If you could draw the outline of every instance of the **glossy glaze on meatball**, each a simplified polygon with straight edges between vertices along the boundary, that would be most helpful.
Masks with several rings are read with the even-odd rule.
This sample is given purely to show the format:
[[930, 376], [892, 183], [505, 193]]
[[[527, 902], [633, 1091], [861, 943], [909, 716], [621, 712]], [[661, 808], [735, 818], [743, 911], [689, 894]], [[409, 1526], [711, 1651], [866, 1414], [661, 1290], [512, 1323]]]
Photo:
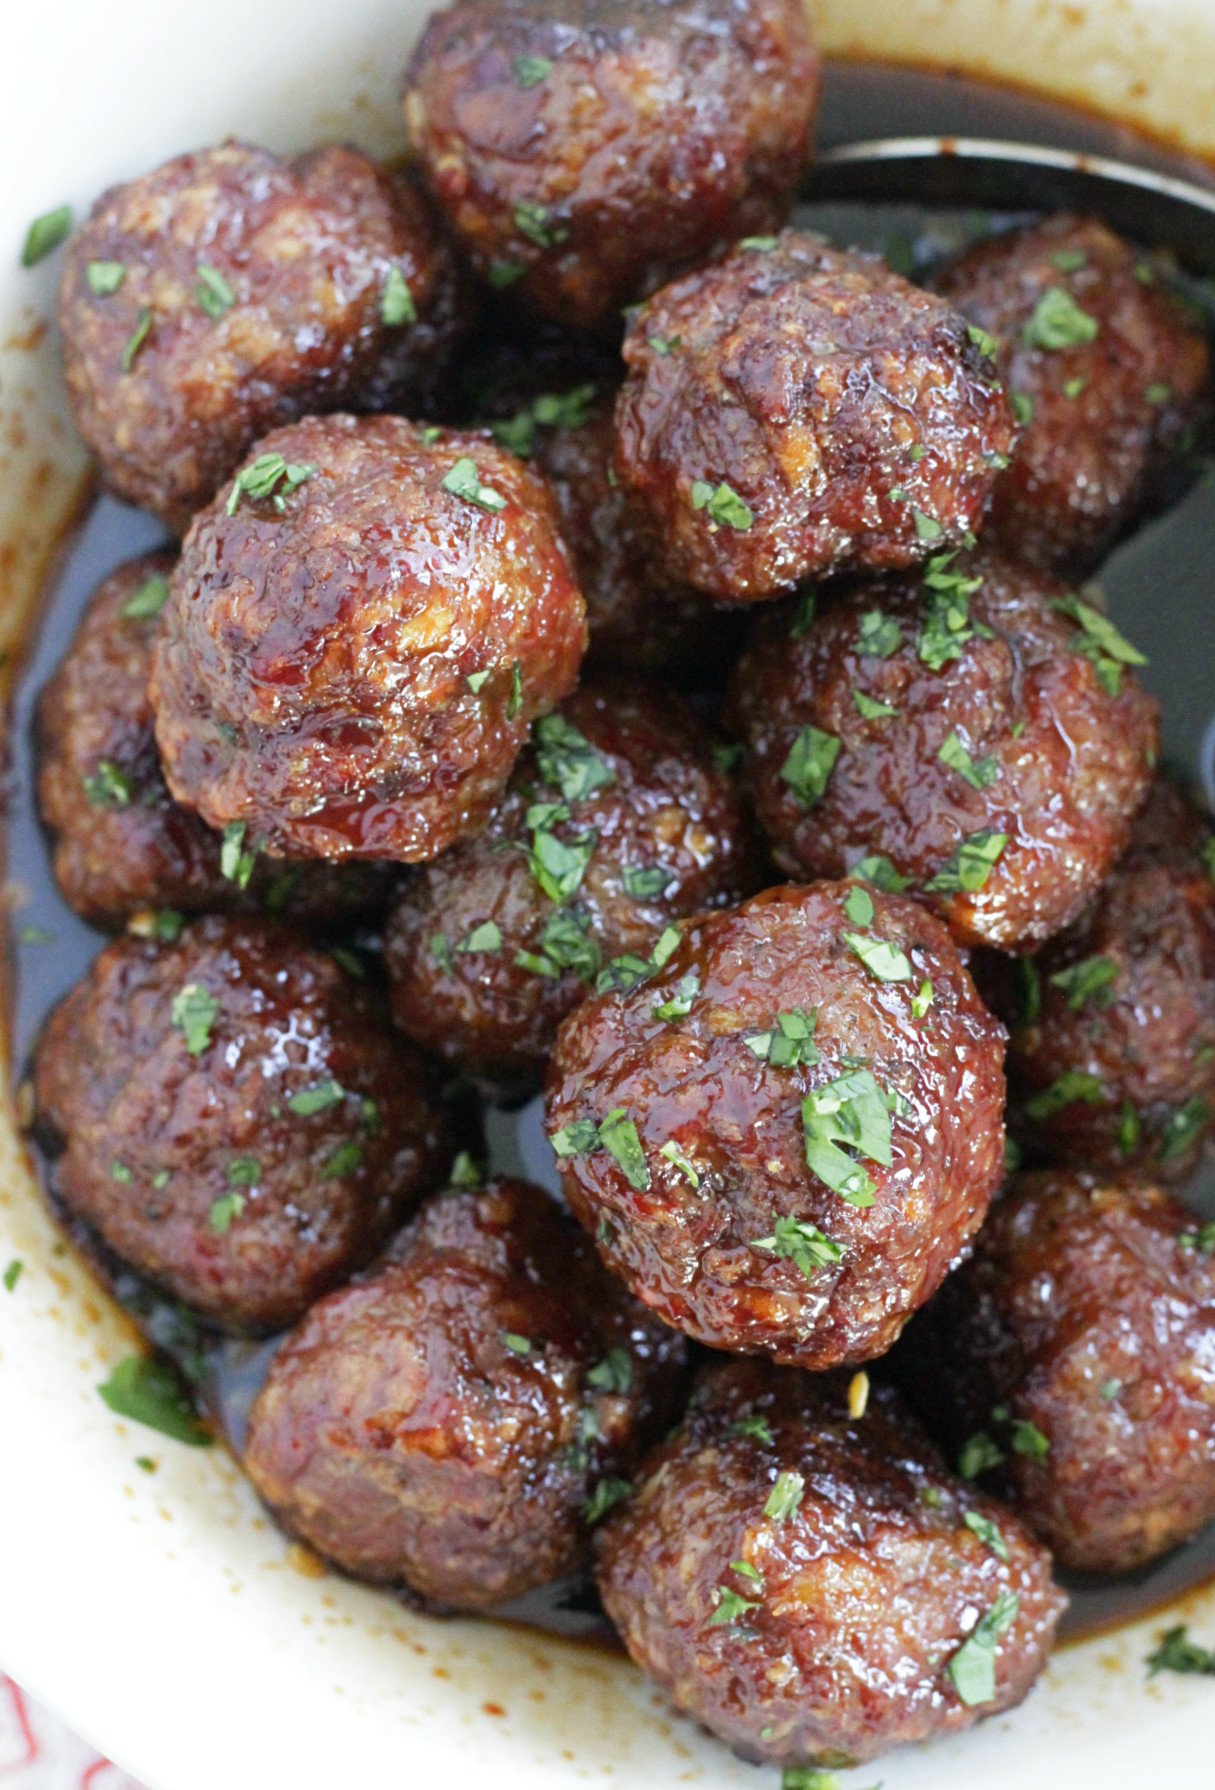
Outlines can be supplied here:
[[130, 561], [104, 580], [92, 598], [71, 647], [40, 698], [38, 799], [42, 819], [55, 836], [53, 867], [58, 887], [73, 909], [94, 923], [115, 927], [134, 915], [263, 909], [295, 920], [333, 925], [370, 917], [385, 907], [397, 876], [392, 866], [361, 863], [342, 865], [268, 860], [247, 848], [244, 835], [230, 834], [227, 841], [169, 795], [160, 767], [147, 688], [154, 642], [174, 560], [162, 552]]
[[404, 111], [413, 146], [441, 208], [481, 275], [548, 316], [582, 328], [612, 327], [623, 307], [725, 243], [783, 223], [810, 150], [818, 87], [818, 60], [800, 0], [583, 0], [557, 7], [549, 0], [512, 0], [492, 6], [461, 0], [431, 17], [405, 76]]
[[683, 915], [736, 902], [757, 883], [757, 866], [750, 829], [732, 778], [714, 763], [712, 739], [677, 696], [659, 688], [604, 681], [582, 686], [558, 712], [539, 721], [502, 804], [480, 836], [428, 865], [406, 885], [389, 925], [385, 948], [395, 1020], [416, 1040], [470, 1072], [528, 1080], [548, 1061], [558, 1023], [596, 984], [643, 976], [665, 928]]
[[692, 921], [659, 972], [632, 989], [590, 998], [563, 1024], [550, 1072], [547, 1118], [570, 1206], [596, 1238], [602, 1257], [658, 1315], [708, 1345], [816, 1369], [874, 1358], [888, 1350], [912, 1311], [932, 1295], [981, 1222], [1002, 1170], [1003, 1029], [984, 1007], [944, 927], [916, 903], [847, 882], [772, 889], [729, 912]]
[[724, 600], [763, 600], [836, 570], [901, 568], [963, 541], [979, 525], [999, 465], [1003, 465], [1016, 435], [1011, 412], [995, 373], [957, 311], [896, 275], [875, 257], [832, 249], [815, 236], [790, 231], [749, 245], [659, 291], [631, 320], [623, 350], [629, 373], [617, 403], [617, 473], [645, 506], [668, 573]]
[[645, 1463], [636, 1492], [604, 1526], [596, 1542], [602, 1599], [632, 1655], [681, 1708], [749, 1759], [790, 1764], [858, 1764], [893, 1746], [960, 1729], [1022, 1701], [1045, 1665], [1065, 1599], [1052, 1582], [1049, 1557], [1006, 1509], [952, 1476], [888, 1389], [872, 1390], [862, 1415], [850, 1415], [847, 1381], [838, 1376], [812, 1377], [754, 1362], [729, 1362], [707, 1370], [682, 1425]]
[[910, 1386], [970, 1476], [989, 1474], [1065, 1568], [1101, 1574], [1135, 1570], [1193, 1536], [1215, 1513], [1215, 1231], [1160, 1188], [1058, 1173], [1023, 1176], [994, 1207], [971, 1258], [908, 1333], [903, 1349]]
[[1210, 354], [1202, 322], [1166, 288], [1152, 262], [1096, 221], [1063, 214], [973, 247], [938, 279], [938, 289], [986, 335], [1024, 430], [1010, 467], [997, 484], [990, 523], [991, 536], [1018, 558], [1070, 573], [1091, 568], [1139, 511], [1163, 467], [1188, 438], [1205, 406]]
[[645, 1444], [671, 1420], [684, 1364], [684, 1340], [656, 1322], [601, 1270], [586, 1240], [548, 1194], [524, 1182], [497, 1179], [480, 1188], [452, 1190], [431, 1200], [372, 1275], [317, 1304], [279, 1351], [252, 1414], [245, 1464], [257, 1488], [285, 1525], [353, 1574], [378, 1582], [403, 1584], [438, 1607], [485, 1610], [576, 1570], [587, 1560], [592, 1522], [627, 1490], [626, 1476]]
[[330, 146], [287, 161], [243, 142], [181, 156], [102, 195], [68, 248], [59, 300], [65, 376], [79, 429], [117, 495], [154, 511], [179, 532], [233, 472], [257, 437], [303, 414], [352, 407], [374, 410], [417, 404], [432, 392], [460, 330], [454, 266], [420, 190], [407, 178], [389, 174], [352, 149]]
[[1173, 786], [1159, 779], [1135, 827], [1132, 843], [1079, 921], [1020, 969], [999, 1005], [1011, 1028], [1009, 1063], [1017, 1130], [1030, 1147], [1055, 1160], [1107, 1175], [1136, 1170], [1171, 1179], [1190, 1174], [1215, 1117], [1215, 842], [1205, 820]]
[[585, 645], [584, 606], [559, 536], [551, 496], [542, 478], [486, 436], [417, 426], [400, 418], [312, 418], [264, 438], [231, 487], [198, 516], [182, 550], [154, 659], [151, 689], [157, 736], [170, 789], [218, 829], [238, 821], [270, 853], [331, 858], [428, 859], [485, 824], [535, 718], [553, 708], [574, 686]]
[[267, 922], [212, 917], [192, 924], [171, 946], [127, 937], [110, 945], [49, 1019], [37, 1048], [34, 1076], [38, 1122], [52, 1156], [54, 1189], [70, 1213], [87, 1221], [119, 1257], [205, 1317], [233, 1330], [274, 1330], [294, 1321], [313, 1301], [372, 1256], [423, 1189], [442, 1174], [450, 1155], [434, 1080], [418, 1053], [390, 1030], [377, 1002], [330, 957]]
[[1148, 790], [1157, 749], [1157, 709], [1134, 675], [1140, 656], [1101, 612], [1041, 574], [983, 552], [972, 559], [937, 554], [922, 575], [856, 585], [824, 595], [813, 619], [800, 607], [764, 616], [734, 677], [731, 718], [748, 747], [748, 773], [757, 810], [782, 869], [806, 877], [842, 875], [853, 868], [929, 898], [961, 941], [1030, 950], [1074, 919], [1129, 841], [1133, 816]]
[[636, 499], [625, 490], [614, 470], [615, 434], [613, 401], [609, 396], [593, 404], [577, 427], [538, 428], [535, 443], [536, 455], [555, 492], [563, 538], [571, 551], [587, 605], [590, 661], [638, 674], [678, 668], [687, 684], [709, 682], [738, 652], [742, 615], [665, 576], [658, 565], [658, 553]]

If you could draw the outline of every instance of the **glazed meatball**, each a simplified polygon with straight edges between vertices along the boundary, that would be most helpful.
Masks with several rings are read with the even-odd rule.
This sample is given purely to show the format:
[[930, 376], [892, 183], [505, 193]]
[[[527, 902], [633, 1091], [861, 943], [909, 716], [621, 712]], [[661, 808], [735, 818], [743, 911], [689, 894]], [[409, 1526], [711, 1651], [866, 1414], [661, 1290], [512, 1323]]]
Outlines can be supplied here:
[[324, 858], [428, 859], [484, 825], [534, 721], [571, 691], [585, 646], [584, 606], [557, 531], [552, 498], [543, 480], [485, 436], [415, 426], [401, 418], [314, 417], [265, 438], [230, 490], [199, 514], [184, 545], [154, 656], [150, 691], [169, 789], [217, 829], [241, 821], [269, 853]]
[[267, 922], [210, 917], [189, 926], [171, 946], [126, 936], [104, 950], [87, 975], [53, 1012], [37, 1048], [34, 1075], [38, 1123], [53, 1160], [53, 1189], [70, 1213], [87, 1221], [120, 1258], [208, 1319], [237, 1331], [272, 1330], [293, 1322], [319, 1296], [372, 1256], [425, 1186], [442, 1174], [450, 1153], [433, 1081], [418, 1053], [392, 1034], [373, 999], [333, 959]]
[[598, 401], [577, 427], [541, 428], [536, 431], [536, 455], [555, 492], [562, 534], [573, 556], [587, 606], [590, 658], [595, 663], [643, 673], [678, 668], [689, 682], [708, 682], [736, 656], [741, 634], [739, 614], [664, 576], [656, 565], [656, 550], [635, 499], [621, 485], [614, 471], [615, 432], [612, 399]]
[[1215, 1110], [1215, 843], [1203, 819], [1174, 787], [1160, 780], [1136, 825], [1132, 845], [1078, 922], [1020, 968], [1014, 999], [997, 1002], [1011, 1026], [1010, 1075], [1016, 1097], [1017, 1128], [1026, 1143], [1055, 1160], [1108, 1175], [1135, 1170], [1172, 1179], [1192, 1172]]
[[604, 1525], [597, 1540], [598, 1576], [603, 1601], [631, 1654], [681, 1708], [750, 1760], [832, 1766], [862, 1762], [895, 1745], [953, 1731], [1021, 1702], [1046, 1663], [1065, 1599], [1052, 1582], [1049, 1558], [1006, 1509], [952, 1477], [888, 1389], [874, 1389], [862, 1415], [851, 1415], [845, 1380], [812, 1377], [754, 1362], [729, 1362], [708, 1370], [681, 1426], [645, 1464], [635, 1495]]
[[153, 646], [173, 564], [170, 554], [150, 554], [121, 567], [102, 583], [92, 599], [72, 645], [41, 697], [38, 714], [40, 749], [38, 792], [42, 819], [55, 836], [53, 868], [63, 898], [87, 920], [107, 927], [156, 910], [195, 911], [265, 908], [293, 919], [335, 924], [372, 916], [386, 905], [396, 876], [391, 866], [366, 863], [337, 866], [269, 861], [246, 847], [244, 834], [230, 833], [228, 842], [170, 796], [161, 773], [147, 688]]
[[1208, 347], [1202, 325], [1161, 283], [1151, 263], [1097, 221], [1063, 215], [1005, 234], [973, 248], [941, 276], [938, 287], [988, 338], [1024, 430], [1012, 464], [996, 485], [990, 534], [1018, 558], [1069, 573], [1091, 568], [1139, 510], [1162, 465], [1185, 441], [1201, 413], [1209, 371]]
[[1144, 661], [1101, 612], [1040, 574], [985, 553], [972, 559], [935, 555], [924, 575], [859, 584], [825, 599], [811, 620], [804, 608], [765, 615], [734, 677], [731, 719], [748, 745], [748, 773], [757, 810], [780, 866], [794, 876], [837, 876], [853, 870], [926, 896], [965, 943], [990, 943], [1008, 951], [1032, 949], [1074, 919], [1128, 842], [1133, 816], [1148, 789], [1157, 748], [1157, 709], [1137, 680], [1133, 665]]
[[1111, 1574], [1141, 1567], [1192, 1536], [1215, 1515], [1215, 1400], [1211, 1392], [1215, 1351], [1215, 1226], [1199, 1224], [1175, 1198], [1151, 1185], [1106, 1184], [1089, 1177], [1044, 1173], [1025, 1176], [997, 1203], [969, 1262], [909, 1331], [903, 1347], [910, 1383], [970, 1476], [992, 1472], [1023, 1518], [1068, 1569]]
[[742, 245], [729, 256], [670, 285], [641, 308], [630, 324], [623, 350], [629, 373], [617, 402], [617, 473], [645, 507], [668, 574], [722, 599], [763, 600], [836, 570], [902, 568], [963, 540], [978, 526], [994, 480], [1014, 441], [1014, 421], [992, 366], [972, 340], [965, 321], [940, 300], [910, 285], [874, 257], [832, 249], [814, 236], [788, 230], [777, 239]]
[[480, 274], [550, 316], [585, 329], [612, 325], [621, 308], [725, 243], [781, 224], [809, 155], [818, 88], [818, 61], [800, 0], [584, 0], [558, 7], [549, 0], [460, 1], [432, 16], [405, 75], [404, 112], [414, 148], [439, 204]]
[[1000, 1176], [1003, 1150], [1003, 1029], [981, 1003], [956, 949], [939, 921], [908, 899], [838, 883], [772, 889], [729, 912], [694, 920], [657, 973], [636, 987], [590, 998], [562, 1025], [549, 1078], [548, 1123], [570, 1206], [596, 1239], [604, 1260], [663, 1319], [708, 1345], [814, 1369], [878, 1357], [890, 1347], [912, 1311], [930, 1297], [980, 1224]]
[[642, 1448], [672, 1417], [684, 1359], [683, 1340], [655, 1321], [600, 1269], [586, 1240], [549, 1196], [525, 1182], [495, 1179], [482, 1188], [453, 1190], [430, 1201], [372, 1275], [320, 1302], [281, 1348], [252, 1412], [245, 1465], [259, 1491], [287, 1527], [359, 1578], [404, 1585], [434, 1604], [452, 1609], [485, 1610], [578, 1569], [588, 1557], [591, 1523], [628, 1488], [624, 1479]]
[[353, 407], [376, 410], [423, 401], [432, 390], [459, 330], [454, 267], [420, 191], [404, 177], [389, 175], [352, 149], [329, 147], [287, 161], [248, 144], [233, 143], [177, 158], [141, 178], [105, 192], [68, 249], [59, 300], [65, 376], [78, 426], [111, 488], [124, 499], [153, 510], [178, 532], [234, 471], [253, 442], [271, 429], [311, 412]]
[[528, 1080], [548, 1061], [558, 1023], [600, 979], [610, 985], [645, 976], [664, 929], [679, 916], [736, 901], [755, 884], [756, 854], [732, 778], [714, 764], [710, 737], [670, 692], [609, 682], [583, 686], [558, 712], [539, 721], [502, 804], [483, 833], [424, 868], [407, 885], [388, 927], [386, 952], [395, 1020], [411, 1036], [467, 1071]]

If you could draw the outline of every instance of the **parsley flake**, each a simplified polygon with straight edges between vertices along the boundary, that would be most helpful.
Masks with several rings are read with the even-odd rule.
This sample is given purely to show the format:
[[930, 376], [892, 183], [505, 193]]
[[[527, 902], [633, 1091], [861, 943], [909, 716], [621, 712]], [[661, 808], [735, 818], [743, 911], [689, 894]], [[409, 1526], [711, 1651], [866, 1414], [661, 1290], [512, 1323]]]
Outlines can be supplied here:
[[970, 325], [967, 330], [968, 337], [971, 342], [978, 350], [980, 354], [989, 359], [995, 359], [999, 350], [999, 340], [988, 331], [977, 325]]
[[1187, 1152], [1211, 1123], [1212, 1113], [1207, 1101], [1201, 1097], [1194, 1097], [1170, 1115], [1164, 1130], [1158, 1158], [1162, 1163], [1174, 1160]]
[[693, 970], [682, 976], [670, 994], [652, 1007], [652, 1017], [663, 1022], [671, 1022], [687, 1016], [700, 991], [700, 978], [697, 971]]
[[199, 983], [190, 983], [183, 987], [172, 1002], [171, 1019], [174, 1028], [183, 1033], [188, 1054], [199, 1057], [211, 1044], [212, 1029], [219, 1012], [219, 1001]]
[[810, 724], [800, 730], [778, 774], [800, 805], [807, 808], [813, 806], [823, 795], [841, 751], [841, 740]]
[[929, 561], [923, 578], [929, 594], [923, 624], [917, 640], [918, 657], [932, 671], [939, 671], [949, 662], [961, 657], [965, 646], [976, 637], [991, 638], [991, 630], [970, 620], [969, 598], [982, 587], [982, 578], [967, 576], [954, 566], [956, 552], [934, 556]]
[[14, 1292], [24, 1272], [24, 1262], [18, 1258], [13, 1258], [8, 1263], [0, 1280], [6, 1292], [10, 1293]]
[[1019, 1596], [1002, 1590], [995, 1602], [950, 1659], [947, 1671], [962, 1702], [968, 1707], [978, 1707], [993, 1701], [996, 1693], [995, 1667], [998, 1638], [1012, 1626], [1020, 1607]]
[[746, 1614], [761, 1606], [757, 1600], [749, 1600], [729, 1589], [720, 1587], [715, 1591], [714, 1608], [708, 1620], [707, 1627], [731, 1626], [739, 1622]]
[[633, 1488], [630, 1481], [622, 1478], [609, 1476], [598, 1481], [583, 1509], [584, 1520], [588, 1526], [594, 1526], [611, 1510], [630, 1496]]
[[792, 1471], [784, 1471], [779, 1474], [765, 1503], [764, 1516], [780, 1524], [795, 1515], [802, 1502], [805, 1482], [802, 1474]]
[[1152, 1677], [1163, 1671], [1186, 1675], [1215, 1675], [1215, 1649], [1207, 1649], [1190, 1640], [1187, 1625], [1179, 1625], [1162, 1633], [1159, 1647], [1147, 1658], [1146, 1662]]
[[123, 372], [129, 372], [151, 332], [153, 323], [153, 313], [149, 306], [142, 306], [139, 312], [134, 328], [124, 347], [121, 358], [121, 364]]
[[691, 486], [691, 502], [695, 510], [704, 511], [712, 525], [742, 532], [750, 530], [755, 520], [754, 513], [742, 497], [727, 483], [723, 482], [714, 487], [708, 481], [698, 480]]
[[955, 729], [947, 737], [939, 749], [938, 757], [941, 762], [959, 775], [976, 790], [988, 789], [999, 779], [1000, 771], [996, 758], [990, 755], [978, 761], [974, 759]]
[[1039, 1121], [1048, 1119], [1077, 1103], [1100, 1104], [1104, 1096], [1104, 1085], [1099, 1076], [1078, 1070], [1063, 1071], [1053, 1082], [1026, 1101], [1025, 1111], [1030, 1118]]
[[973, 834], [962, 841], [955, 852], [936, 874], [922, 886], [927, 892], [950, 893], [959, 892], [976, 893], [986, 886], [992, 870], [999, 861], [1008, 843], [1009, 836], [1005, 833], [989, 830]]
[[850, 875], [861, 879], [883, 892], [899, 893], [911, 885], [912, 879], [899, 873], [891, 859], [883, 854], [868, 854], [851, 867]]
[[958, 1473], [964, 1480], [972, 1480], [1002, 1464], [1006, 1458], [1004, 1452], [987, 1432], [978, 1432], [963, 1445], [958, 1458]]
[[1010, 1560], [1009, 1549], [997, 1524], [977, 1511], [969, 1510], [964, 1513], [963, 1520], [966, 1527], [981, 1540], [1001, 1562], [1008, 1564]]
[[1022, 339], [1027, 347], [1048, 351], [1060, 351], [1092, 343], [1098, 337], [1100, 326], [1097, 319], [1083, 309], [1065, 288], [1054, 286], [1045, 289], [1039, 297], [1031, 315], [1023, 327]]
[[877, 939], [867, 934], [849, 931], [844, 935], [849, 947], [876, 980], [886, 983], [897, 983], [910, 980], [914, 974], [909, 958], [901, 948], [889, 941]]
[[116, 1365], [105, 1383], [97, 1388], [102, 1400], [115, 1415], [141, 1424], [180, 1442], [195, 1446], [210, 1446], [212, 1437], [193, 1407], [171, 1368], [160, 1360], [132, 1355]]
[[1097, 953], [1049, 976], [1050, 984], [1060, 989], [1066, 996], [1068, 1011], [1078, 1012], [1090, 1001], [1107, 1008], [1114, 998], [1113, 984], [1117, 979], [1120, 970], [1115, 960]]
[[1116, 697], [1120, 692], [1123, 667], [1129, 666], [1140, 667], [1147, 665], [1148, 659], [1131, 644], [1102, 612], [1075, 595], [1068, 595], [1051, 606], [1079, 624], [1079, 631], [1072, 641], [1071, 650], [1090, 660], [1103, 687], [1110, 696]]
[[221, 873], [225, 879], [234, 883], [242, 890], [247, 888], [256, 864], [256, 851], [244, 847], [247, 828], [245, 821], [230, 822], [225, 828], [222, 837], [220, 864]]
[[647, 1190], [650, 1184], [650, 1176], [644, 1153], [635, 1124], [624, 1108], [615, 1108], [598, 1125], [598, 1139], [600, 1144], [615, 1160], [631, 1186], [638, 1191]]
[[322, 1170], [322, 1178], [326, 1180], [343, 1179], [357, 1172], [362, 1165], [363, 1155], [362, 1146], [353, 1139], [344, 1141], [338, 1145], [325, 1161]]
[[217, 1236], [226, 1235], [235, 1219], [243, 1212], [246, 1204], [245, 1196], [238, 1192], [233, 1192], [219, 1198], [211, 1205], [209, 1215], [209, 1228]]
[[89, 262], [86, 269], [86, 279], [90, 292], [95, 296], [102, 297], [111, 296], [120, 289], [125, 279], [126, 269], [122, 262], [95, 260]]
[[381, 318], [386, 327], [412, 326], [418, 319], [416, 305], [408, 283], [401, 269], [394, 264], [386, 272], [381, 290], [380, 303]]
[[557, 712], [540, 718], [533, 728], [537, 766], [544, 783], [558, 788], [566, 801], [571, 803], [583, 799], [595, 790], [616, 782], [616, 773], [610, 762], [595, 748], [581, 731]]
[[514, 206], [513, 215], [515, 226], [522, 236], [543, 250], [558, 246], [568, 238], [569, 232], [567, 226], [551, 223], [548, 207], [533, 201], [520, 201]]
[[285, 498], [316, 473], [316, 466], [309, 463], [288, 463], [280, 453], [268, 453], [259, 456], [236, 473], [226, 507], [228, 515], [235, 515], [243, 497], [255, 501], [271, 500], [275, 510], [281, 513], [285, 510]]
[[700, 1176], [695, 1166], [672, 1139], [659, 1148], [659, 1154], [673, 1165], [695, 1191], [700, 1187]]
[[197, 284], [195, 292], [195, 301], [201, 310], [213, 321], [219, 321], [237, 302], [237, 295], [230, 283], [220, 270], [212, 266], [200, 264], [197, 269]]
[[476, 463], [471, 457], [461, 456], [454, 464], [441, 481], [442, 488], [450, 494], [471, 503], [488, 512], [496, 514], [505, 509], [507, 501], [502, 494], [482, 482]]
[[110, 759], [103, 759], [98, 762], [94, 772], [82, 778], [82, 786], [87, 800], [90, 806], [108, 809], [121, 809], [129, 806], [134, 799], [135, 789], [132, 778]]
[[531, 1339], [518, 1333], [503, 1330], [501, 1340], [505, 1348], [510, 1352], [521, 1357], [526, 1357], [531, 1354], [534, 1346]]
[[800, 1065], [815, 1066], [821, 1058], [813, 1038], [817, 1014], [800, 1009], [778, 1013], [774, 1027], [770, 1030], [746, 1037], [743, 1042], [753, 1055], [777, 1068], [794, 1068]]
[[866, 889], [859, 887], [852, 887], [845, 899], [844, 906], [846, 915], [856, 926], [870, 926], [875, 918], [875, 908], [872, 898]]
[[633, 1368], [632, 1359], [627, 1349], [618, 1345], [610, 1349], [604, 1359], [589, 1370], [586, 1376], [587, 1384], [597, 1391], [615, 1395], [625, 1395], [630, 1391], [633, 1379]]
[[896, 706], [871, 697], [859, 688], [855, 688], [852, 693], [855, 706], [860, 716], [867, 720], [883, 720], [899, 716], [900, 711]]
[[533, 54], [524, 53], [515, 56], [512, 66], [516, 81], [522, 89], [530, 89], [544, 82], [552, 69], [554, 63], [548, 58]]
[[902, 632], [898, 622], [876, 609], [863, 614], [858, 625], [857, 649], [860, 656], [889, 658], [902, 645]]
[[775, 1219], [772, 1234], [767, 1237], [751, 1240], [750, 1246], [790, 1261], [810, 1281], [820, 1269], [833, 1266], [841, 1260], [844, 1252], [842, 1246], [827, 1236], [811, 1223], [787, 1216]]
[[23, 268], [29, 268], [39, 263], [57, 249], [70, 233], [73, 221], [72, 208], [68, 205], [62, 205], [34, 219], [28, 227], [21, 252], [20, 263]]
[[501, 931], [496, 921], [488, 920], [473, 927], [455, 948], [458, 953], [467, 954], [496, 954], [501, 951], [503, 941]]
[[170, 593], [169, 579], [163, 574], [153, 573], [141, 582], [124, 604], [121, 613], [126, 619], [145, 619], [158, 616], [163, 609]]
[[875, 1183], [850, 1151], [886, 1168], [892, 1160], [890, 1111], [878, 1083], [869, 1069], [852, 1071], [807, 1094], [801, 1103], [806, 1161], [810, 1171], [847, 1202], [861, 1209], [873, 1206]]
[[311, 1085], [299, 1090], [286, 1101], [289, 1112], [298, 1117], [310, 1117], [327, 1110], [345, 1099], [346, 1091], [339, 1082], [332, 1078], [323, 1082]]
[[773, 1442], [773, 1432], [767, 1419], [759, 1415], [749, 1415], [735, 1421], [731, 1426], [731, 1433], [741, 1435], [768, 1445]]

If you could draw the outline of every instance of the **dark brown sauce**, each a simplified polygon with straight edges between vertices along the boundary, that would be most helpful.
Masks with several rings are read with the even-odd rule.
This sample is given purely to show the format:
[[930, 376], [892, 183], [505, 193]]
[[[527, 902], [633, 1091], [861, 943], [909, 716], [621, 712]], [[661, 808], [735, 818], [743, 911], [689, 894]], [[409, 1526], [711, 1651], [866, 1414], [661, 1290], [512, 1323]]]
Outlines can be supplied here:
[[[68, 543], [14, 685], [6, 847], [11, 920], [8, 1024], [11, 1062], [23, 1065], [48, 1011], [83, 974], [105, 939], [73, 914], [57, 893], [34, 799], [33, 713], [38, 694], [66, 650], [86, 602], [102, 578], [119, 563], [163, 541], [153, 519], [103, 498], [91, 507]], [[1209, 623], [1209, 542], [1215, 538], [1215, 483], [1195, 482], [1175, 509], [1122, 546], [1102, 573], [1113, 614], [1153, 655], [1147, 679], [1164, 701], [1165, 753], [1186, 771], [1205, 775], [1209, 794], [1215, 737], [1208, 713], [1215, 684], [1215, 650]], [[925, 72], [846, 62], [827, 68], [821, 133], [826, 144], [879, 136], [953, 133], [1042, 142], [1193, 174], [1194, 168], [1136, 134], [1076, 111], [1002, 88]], [[64, 1223], [70, 1237], [151, 1343], [174, 1360], [218, 1432], [239, 1459], [249, 1410], [274, 1351], [275, 1342], [247, 1343], [219, 1337], [134, 1275], [78, 1223]], [[805, 207], [804, 220], [838, 241], [886, 250], [916, 270], [1011, 220], [990, 214], [925, 212], [910, 206], [835, 206]], [[1113, 1583], [1076, 1587], [1066, 1634], [1075, 1641], [1160, 1609], [1176, 1596], [1215, 1578], [1214, 1529], [1149, 1573]], [[500, 1610], [498, 1619], [580, 1641], [619, 1647], [587, 1580], [555, 1584]], [[489, 1106], [484, 1116], [490, 1166], [552, 1183], [551, 1161], [535, 1102], [519, 1111]], [[1193, 619], [1193, 627], [1170, 627], [1160, 613], [1160, 565], [1169, 566], [1170, 616]], [[1212, 1186], [1192, 1189], [1198, 1205], [1215, 1212]], [[39, 1165], [54, 1199], [48, 1164]]]

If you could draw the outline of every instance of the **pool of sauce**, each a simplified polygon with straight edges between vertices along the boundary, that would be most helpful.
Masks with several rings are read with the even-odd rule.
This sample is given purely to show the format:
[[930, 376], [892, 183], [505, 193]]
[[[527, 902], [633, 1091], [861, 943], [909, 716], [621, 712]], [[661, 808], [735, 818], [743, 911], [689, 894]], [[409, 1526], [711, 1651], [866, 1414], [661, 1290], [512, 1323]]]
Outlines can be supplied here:
[[[24, 1065], [47, 1012], [82, 976], [106, 938], [77, 917], [58, 895], [36, 809], [33, 716], [38, 695], [65, 652], [93, 589], [118, 564], [164, 541], [157, 521], [105, 497], [90, 506], [64, 552], [14, 684], [5, 840], [10, 956], [8, 1027], [11, 1063]], [[1112, 615], [1152, 657], [1144, 679], [1162, 700], [1165, 757], [1215, 798], [1215, 634], [1210, 627], [1210, 542], [1215, 539], [1215, 485], [1208, 468], [1197, 466], [1177, 505], [1122, 544], [1101, 571]], [[1135, 134], [1083, 113], [997, 87], [938, 74], [841, 62], [826, 69], [820, 134], [825, 145], [882, 136], [971, 135], [1043, 143], [1127, 159], [1193, 177], [1196, 170]], [[239, 1458], [251, 1404], [277, 1345], [220, 1338], [131, 1272], [83, 1226], [58, 1212], [68, 1234], [154, 1346], [172, 1358], [221, 1437]], [[842, 244], [878, 249], [911, 273], [1014, 221], [1011, 214], [931, 211], [909, 206], [807, 205], [798, 220]], [[1073, 1640], [1138, 1619], [1215, 1576], [1215, 1528], [1147, 1573], [1105, 1584], [1075, 1585], [1065, 1635]], [[502, 1609], [495, 1618], [580, 1640], [618, 1647], [588, 1580], [560, 1582]], [[556, 1185], [537, 1100], [521, 1108], [487, 1106], [484, 1118], [489, 1167]], [[1215, 1217], [1215, 1174], [1185, 1192], [1199, 1210]], [[1215, 317], [1215, 292], [1191, 282], [1191, 295]], [[39, 1168], [54, 1204], [53, 1173], [44, 1159]], [[1168, 568], [1167, 595], [1162, 597], [1161, 566]]]

